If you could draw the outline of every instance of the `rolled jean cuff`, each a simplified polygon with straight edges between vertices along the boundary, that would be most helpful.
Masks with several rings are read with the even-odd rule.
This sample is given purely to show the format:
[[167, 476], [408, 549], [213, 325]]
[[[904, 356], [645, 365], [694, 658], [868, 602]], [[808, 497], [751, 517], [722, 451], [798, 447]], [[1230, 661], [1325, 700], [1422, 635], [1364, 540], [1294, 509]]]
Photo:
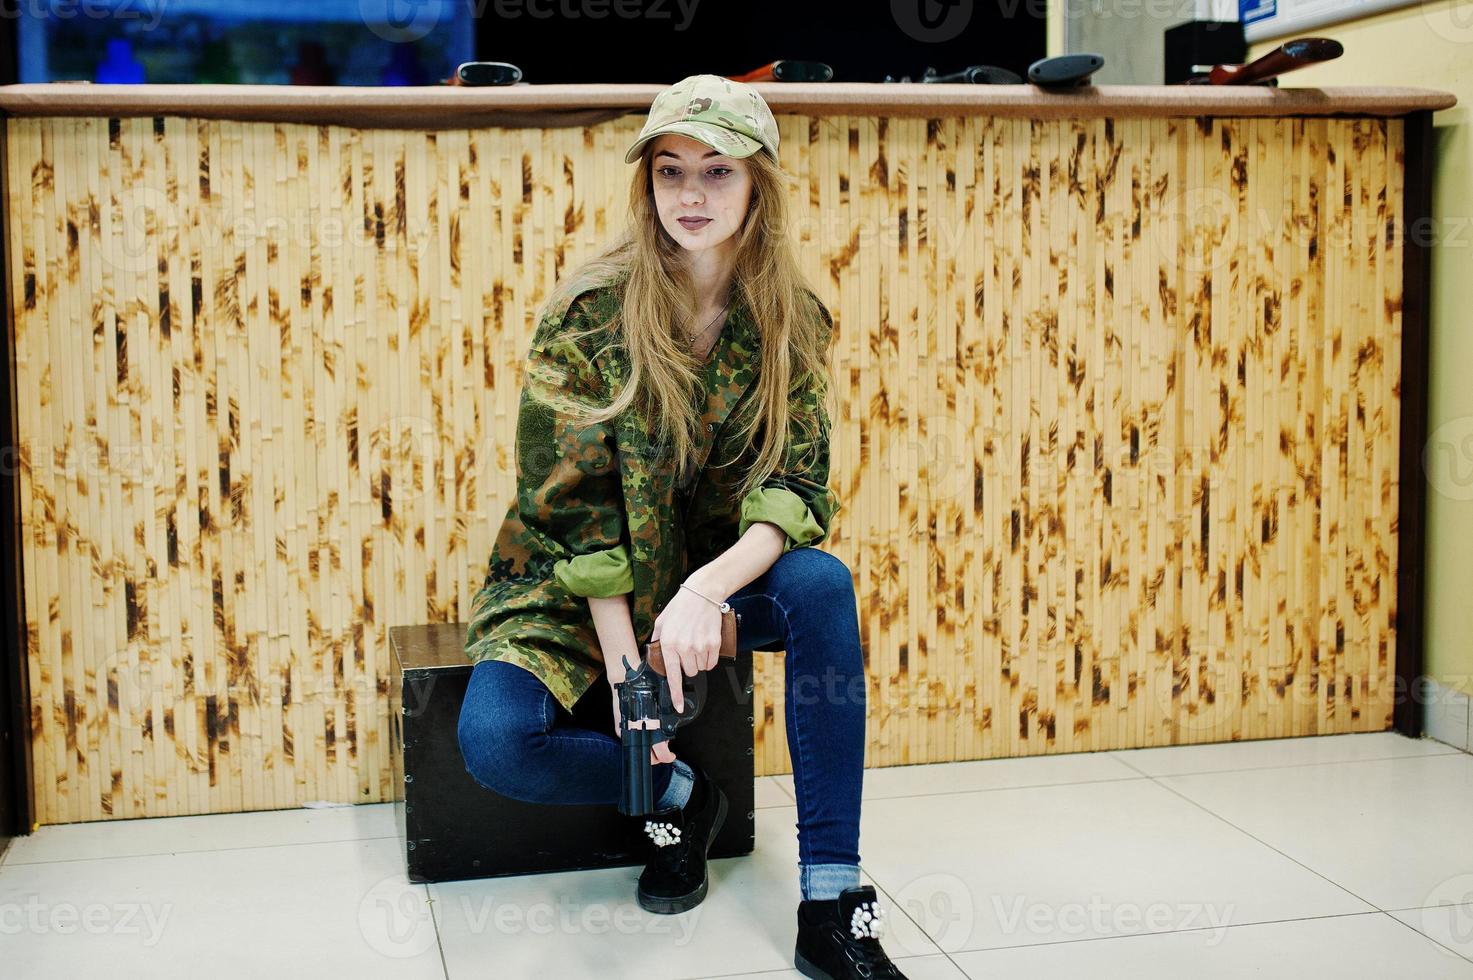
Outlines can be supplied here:
[[861, 885], [859, 865], [837, 863], [807, 864], [800, 864], [800, 890], [804, 901], [836, 899], [843, 890]]
[[660, 788], [660, 779], [656, 777], [655, 784], [660, 791], [656, 796], [656, 811], [674, 808], [683, 809], [689, 801], [694, 781], [694, 772], [684, 759], [676, 758], [673, 763], [656, 765], [653, 771], [657, 773], [666, 769], [663, 789]]
[[742, 537], [753, 522], [769, 522], [785, 531], [784, 554], [795, 547], [809, 544], [824, 537], [825, 531], [802, 498], [792, 491], [781, 487], [759, 487], [745, 496], [741, 502], [738, 537]]
[[633, 582], [627, 547], [621, 544], [612, 548], [575, 556], [570, 559], [561, 559], [553, 564], [553, 573], [558, 582], [572, 594], [584, 597], [607, 597], [633, 592]]

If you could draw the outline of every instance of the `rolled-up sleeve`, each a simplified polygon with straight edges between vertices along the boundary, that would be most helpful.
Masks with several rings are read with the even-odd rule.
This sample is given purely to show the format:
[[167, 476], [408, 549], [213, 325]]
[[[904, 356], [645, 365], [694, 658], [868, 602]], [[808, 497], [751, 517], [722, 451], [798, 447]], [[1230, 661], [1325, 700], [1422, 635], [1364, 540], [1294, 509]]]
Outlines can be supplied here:
[[764, 522], [776, 525], [788, 536], [783, 549], [786, 553], [794, 547], [815, 544], [823, 540], [827, 535], [826, 525], [818, 520], [807, 502], [795, 492], [783, 487], [761, 487], [748, 494], [741, 503], [739, 535], [744, 534], [753, 523]]
[[[768, 522], [785, 532], [784, 554], [796, 547], [819, 545], [827, 538], [834, 517], [843, 506], [829, 486], [831, 421], [825, 407], [823, 378], [810, 373], [801, 378], [789, 403], [788, 443], [783, 464], [761, 485], [744, 496], [740, 503], [738, 538], [755, 522]], [[833, 322], [820, 303], [821, 313], [831, 336]]]
[[631, 592], [634, 587], [627, 546], [621, 545], [559, 560], [554, 563], [554, 576], [569, 592], [581, 596], [607, 597]]
[[520, 398], [516, 442], [519, 517], [546, 555], [553, 556], [552, 575], [565, 589], [576, 595], [606, 597], [633, 591], [621, 488], [613, 422], [585, 425], [558, 407], [570, 405], [570, 399], [601, 406], [608, 400], [598, 371], [577, 344], [560, 336], [566, 330], [584, 326], [574, 311], [561, 324], [548, 318], [539, 327], [528, 356], [526, 377]]

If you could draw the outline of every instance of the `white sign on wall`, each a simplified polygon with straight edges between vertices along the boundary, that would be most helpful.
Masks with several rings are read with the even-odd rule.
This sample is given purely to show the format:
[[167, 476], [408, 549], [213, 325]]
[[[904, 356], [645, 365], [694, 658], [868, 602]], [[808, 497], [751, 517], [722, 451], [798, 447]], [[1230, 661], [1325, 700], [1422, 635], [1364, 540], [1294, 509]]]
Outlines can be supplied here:
[[1238, 0], [1238, 17], [1244, 25], [1245, 38], [1250, 42], [1268, 39], [1301, 36], [1318, 27], [1363, 17], [1386, 10], [1416, 5], [1420, 0]]

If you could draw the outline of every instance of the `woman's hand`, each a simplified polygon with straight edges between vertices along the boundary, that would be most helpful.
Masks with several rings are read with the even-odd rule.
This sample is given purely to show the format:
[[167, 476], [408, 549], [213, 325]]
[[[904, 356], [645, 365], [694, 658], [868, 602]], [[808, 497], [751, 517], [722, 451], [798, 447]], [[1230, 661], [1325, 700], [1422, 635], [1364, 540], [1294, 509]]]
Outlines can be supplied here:
[[[610, 677], [610, 685], [612, 696], [615, 737], [622, 741], [623, 723], [618, 691], [614, 683], [622, 683], [622, 675], [616, 678]], [[671, 763], [676, 759], [668, 739], [657, 743], [651, 749], [650, 764]], [[643, 723], [637, 722], [632, 723], [635, 728], [657, 728], [659, 723], [646, 719]], [[633, 664], [637, 670], [638, 661]]]
[[660, 642], [672, 705], [678, 713], [684, 711], [683, 679], [715, 667], [720, 654], [722, 614], [716, 605], [688, 589], [681, 588], [654, 620], [650, 640]]

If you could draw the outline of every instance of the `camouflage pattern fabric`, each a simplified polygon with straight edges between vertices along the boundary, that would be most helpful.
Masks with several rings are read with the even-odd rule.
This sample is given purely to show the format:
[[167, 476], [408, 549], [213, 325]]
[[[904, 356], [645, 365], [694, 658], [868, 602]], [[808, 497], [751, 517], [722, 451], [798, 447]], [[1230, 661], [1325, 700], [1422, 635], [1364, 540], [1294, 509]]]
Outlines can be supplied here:
[[[686, 491], [676, 487], [670, 457], [651, 443], [648, 426], [631, 411], [603, 425], [576, 426], [528, 398], [529, 389], [605, 402], [628, 375], [627, 353], [617, 344], [599, 353], [610, 337], [605, 330], [575, 343], [563, 334], [606, 320], [619, 302], [613, 286], [585, 291], [561, 310], [548, 310], [536, 329], [528, 357], [516, 435], [517, 491], [494, 544], [484, 584], [473, 597], [465, 649], [471, 662], [489, 659], [513, 662], [534, 673], [568, 711], [605, 670], [586, 596], [573, 593], [553, 572], [554, 564], [576, 556], [621, 549], [628, 553], [633, 585], [630, 600], [635, 637], [642, 651], [658, 615], [689, 572], [717, 556], [737, 541], [741, 504], [733, 495], [756, 455], [754, 448], [741, 455], [734, 436], [741, 411], [751, 411], [760, 352], [757, 328], [739, 298], [700, 376], [704, 415], [697, 473]], [[798, 383], [789, 409], [793, 418], [818, 417], [818, 441], [789, 440], [787, 460], [761, 488], [795, 495], [820, 533], [786, 547], [820, 545], [841, 505], [828, 485], [830, 424], [817, 385]], [[820, 306], [830, 332], [833, 321]]]
[[698, 74], [683, 79], [656, 95], [641, 132], [626, 153], [625, 163], [633, 163], [647, 142], [662, 134], [675, 133], [694, 138], [729, 156], [743, 159], [766, 147], [775, 160], [779, 147], [779, 129], [770, 108], [755, 88], [745, 83], [710, 74]]

